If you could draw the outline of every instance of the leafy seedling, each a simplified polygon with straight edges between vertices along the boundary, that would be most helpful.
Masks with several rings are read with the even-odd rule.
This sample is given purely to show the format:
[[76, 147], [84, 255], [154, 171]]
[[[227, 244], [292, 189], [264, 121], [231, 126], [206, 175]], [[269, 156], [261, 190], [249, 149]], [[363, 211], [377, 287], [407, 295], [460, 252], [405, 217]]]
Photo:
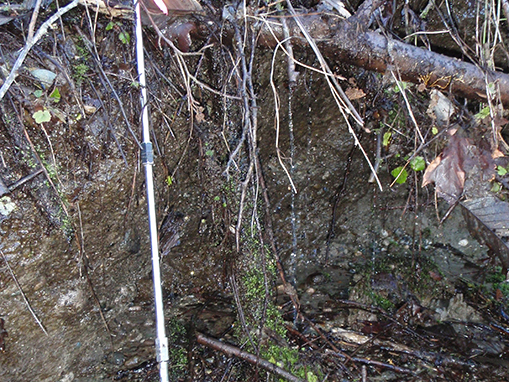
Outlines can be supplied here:
[[487, 106], [483, 108], [479, 113], [475, 114], [475, 118], [479, 120], [481, 120], [489, 116], [490, 114], [490, 108]]
[[46, 109], [44, 109], [42, 110], [36, 111], [32, 116], [37, 124], [48, 122], [51, 120], [51, 116], [50, 112]]
[[392, 136], [392, 134], [389, 130], [389, 132], [384, 133], [383, 138], [383, 142], [382, 142], [384, 147], [388, 147]]
[[128, 32], [122, 31], [123, 32], [120, 32], [118, 37], [123, 44], [127, 44], [126, 45], [130, 43], [130, 34]]
[[503, 176], [507, 174], [507, 169], [499, 165], [497, 167], [497, 173], [499, 176]]
[[422, 171], [425, 169], [426, 165], [424, 158], [421, 156], [416, 156], [410, 161], [410, 165], [413, 170], [416, 171]]
[[406, 181], [408, 177], [408, 173], [404, 167], [403, 166], [399, 166], [391, 171], [391, 175], [395, 178], [395, 182], [399, 184], [404, 184]]
[[50, 98], [51, 98], [56, 102], [58, 103], [60, 101], [61, 97], [59, 90], [55, 86], [55, 88], [51, 94], [50, 93]]

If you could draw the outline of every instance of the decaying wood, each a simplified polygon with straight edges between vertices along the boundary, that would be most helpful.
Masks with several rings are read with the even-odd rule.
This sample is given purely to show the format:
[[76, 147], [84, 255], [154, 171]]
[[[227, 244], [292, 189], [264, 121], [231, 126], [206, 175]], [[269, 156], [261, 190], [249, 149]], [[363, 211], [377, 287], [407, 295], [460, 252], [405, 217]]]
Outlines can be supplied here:
[[[486, 89], [488, 84], [495, 84], [496, 93], [492, 95], [500, 97], [502, 103], [509, 106], [509, 75], [496, 71], [484, 70], [472, 64], [395, 40], [375, 31], [365, 31], [357, 18], [341, 19], [314, 13], [298, 15], [302, 24], [317, 43], [324, 57], [333, 62], [342, 62], [385, 74], [392, 70], [401, 80], [417, 83], [424, 83], [429, 88], [437, 88], [443, 90], [449, 90], [456, 95], [470, 99], [487, 100]], [[260, 42], [269, 47], [274, 47], [284, 39], [283, 27], [277, 18], [266, 18], [264, 23], [260, 30]], [[289, 17], [287, 23], [294, 46], [307, 47], [309, 43], [303, 38], [296, 21]], [[260, 16], [256, 16], [256, 22], [260, 21]]]
[[302, 380], [274, 364], [263, 359], [253, 354], [243, 351], [236, 347], [219, 341], [206, 336], [198, 332], [196, 335], [197, 342], [208, 347], [222, 352], [230, 356], [235, 356], [250, 363], [261, 367], [281, 377], [293, 382], [302, 382]]
[[[313, 39], [317, 42], [323, 55], [331, 62], [343, 62], [384, 74], [392, 71], [402, 80], [425, 85], [429, 88], [436, 88], [449, 91], [458, 96], [483, 101], [487, 100], [487, 85], [494, 84], [489, 97], [498, 97], [503, 104], [509, 105], [509, 75], [501, 72], [484, 69], [469, 63], [386, 37], [382, 33], [366, 30], [366, 16], [370, 16], [372, 10], [379, 6], [380, 1], [366, 0], [359, 8], [358, 13], [347, 19], [322, 14], [314, 12], [299, 14], [300, 20]], [[252, 23], [260, 25], [260, 20], [263, 20], [259, 35], [259, 43], [274, 48], [279, 42], [284, 40], [284, 27], [277, 17], [265, 17], [260, 12], [237, 10], [236, 15], [241, 18], [247, 14]], [[290, 17], [286, 19], [293, 45], [306, 48], [310, 45], [304, 38], [294, 18]], [[110, 8], [98, 10], [113, 16], [131, 17], [127, 9]], [[227, 23], [223, 27], [223, 35], [233, 36], [233, 27]], [[198, 28], [206, 34], [210, 33], [210, 28], [206, 26], [207, 20], [203, 18], [203, 28]], [[91, 0], [80, 0], [81, 3], [91, 4]], [[233, 14], [227, 12], [222, 14]]]
[[[366, 30], [366, 16], [370, 16], [372, 10], [379, 6], [380, 1], [366, 0], [359, 8], [358, 13], [347, 19], [316, 13], [303, 13], [299, 15], [300, 20], [313, 39], [317, 42], [323, 55], [331, 62], [343, 62], [384, 74], [392, 71], [402, 80], [425, 85], [429, 88], [436, 88], [449, 91], [458, 96], [483, 101], [487, 100], [487, 85], [493, 84], [489, 97], [498, 97], [503, 104], [509, 105], [509, 75], [501, 72], [484, 69], [469, 63], [386, 37], [382, 33]], [[243, 17], [247, 14], [252, 23], [260, 25], [260, 20], [263, 20], [259, 35], [259, 43], [274, 48], [279, 42], [284, 40], [284, 26], [277, 17], [266, 17], [254, 10], [236, 11], [236, 16]], [[309, 44], [303, 36], [294, 18], [290, 17], [286, 20], [294, 46], [308, 48]], [[223, 33], [233, 36], [233, 27], [227, 23], [223, 27]], [[207, 22], [204, 18], [203, 28], [199, 28], [208, 35], [210, 28], [205, 26]], [[80, 2], [90, 2], [90, 0], [80, 0]], [[108, 12], [112, 15], [111, 6]], [[232, 15], [232, 12], [222, 13]]]

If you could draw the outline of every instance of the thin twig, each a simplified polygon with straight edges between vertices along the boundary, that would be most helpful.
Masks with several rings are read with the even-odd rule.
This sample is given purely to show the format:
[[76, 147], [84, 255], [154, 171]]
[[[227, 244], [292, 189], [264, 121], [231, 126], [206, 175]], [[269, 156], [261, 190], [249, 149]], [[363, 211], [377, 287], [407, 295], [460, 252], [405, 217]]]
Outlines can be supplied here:
[[304, 382], [303, 380], [272, 363], [253, 354], [244, 351], [236, 347], [208, 337], [201, 333], [197, 333], [196, 336], [197, 342], [208, 347], [222, 352], [230, 356], [235, 356], [250, 363], [261, 367], [280, 377], [284, 378], [291, 382]]
[[3, 251], [0, 250], [0, 254], [1, 254], [6, 265], [19, 291], [24, 300], [25, 304], [39, 326], [44, 333], [48, 336], [48, 333], [32, 308], [29, 302], [18, 281], [13, 271], [8, 262], [6, 257], [3, 252]]
[[[421, 143], [425, 142], [424, 138], [421, 133], [420, 129], [414, 115], [408, 99], [406, 95], [406, 91], [402, 85], [401, 86], [402, 81], [397, 79], [395, 75], [393, 70], [390, 71], [390, 72], [397, 85], [403, 97], [408, 110], [409, 114], [417, 132], [420, 139]], [[398, 76], [399, 78], [399, 74], [398, 72]]]
[[133, 130], [129, 121], [128, 117], [122, 102], [119, 96], [114, 87], [111, 83], [108, 77], [102, 68], [97, 51], [96, 47], [85, 35], [78, 26], [74, 26], [76, 30], [82, 38], [85, 45], [89, 51], [93, 58], [96, 64], [97, 69], [102, 73], [102, 77], [106, 82], [111, 90], [114, 97], [116, 99], [123, 118], [130, 133], [135, 142], [139, 148], [141, 148], [141, 144], [136, 134]]
[[371, 172], [375, 174], [375, 178], [380, 189], [380, 190], [384, 190], [367, 153], [361, 144], [348, 118], [349, 113], [360, 126], [364, 126], [364, 122], [342, 89], [335, 77], [333, 76], [330, 68], [323, 56], [316, 43], [308, 32], [291, 4], [290, 0], [286, 0], [287, 6], [293, 16], [296, 23], [312, 49], [313, 49], [323, 71], [331, 74], [330, 76], [325, 76], [333, 97], [347, 124], [349, 132], [352, 136], [357, 146], [358, 146], [370, 168]]
[[47, 20], [43, 23], [36, 33], [33, 38], [28, 38], [25, 45], [23, 49], [20, 53], [9, 74], [4, 83], [0, 89], [0, 102], [14, 81], [17, 75], [19, 69], [23, 63], [30, 50], [42, 37], [47, 31], [50, 26], [60, 17], [64, 14], [78, 5], [78, 0], [74, 0], [66, 6], [60, 9]]
[[283, 46], [281, 45], [288, 40], [285, 39], [277, 44], [277, 46], [275, 47], [272, 59], [270, 77], [270, 82], [274, 97], [275, 128], [276, 130], [275, 144], [278, 160], [288, 179], [292, 188], [293, 193], [297, 193], [297, 189], [294, 183], [289, 171], [285, 165], [281, 156], [281, 151], [279, 146], [280, 126], [280, 116], [279, 112], [280, 108], [280, 101], [278, 91], [274, 81], [275, 61], [276, 56], [278, 49]]
[[27, 41], [30, 41], [33, 37], [35, 27], [39, 13], [40, 8], [42, 1], [43, 0], [37, 0], [35, 5], [34, 8], [29, 26], [27, 38]]
[[[387, 363], [379, 361], [367, 359], [365, 358], [359, 358], [355, 357], [350, 359], [352, 360], [352, 361], [357, 363], [361, 363], [365, 365], [376, 366], [374, 367], [380, 368], [384, 368], [395, 371], [395, 372], [407, 374], [411, 374], [415, 375], [416, 373], [414, 371]], [[344, 354], [337, 354], [335, 353], [334, 355], [344, 358]]]

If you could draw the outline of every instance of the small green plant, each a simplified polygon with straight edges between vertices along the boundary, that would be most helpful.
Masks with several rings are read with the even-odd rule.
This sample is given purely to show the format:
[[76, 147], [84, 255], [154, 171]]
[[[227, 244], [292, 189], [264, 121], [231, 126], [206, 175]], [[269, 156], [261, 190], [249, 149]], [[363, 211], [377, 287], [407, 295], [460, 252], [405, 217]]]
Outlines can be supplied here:
[[60, 101], [61, 97], [59, 90], [55, 86], [55, 88], [50, 95], [50, 98], [54, 100], [57, 104]]
[[51, 115], [49, 111], [45, 108], [43, 110], [39, 110], [35, 112], [32, 116], [36, 123], [39, 124], [43, 123], [48, 122], [51, 120]]
[[486, 107], [484, 107], [481, 111], [476, 114], [475, 113], [475, 118], [479, 120], [481, 120], [489, 116], [490, 114], [490, 109], [487, 105]]
[[117, 26], [122, 25], [118, 22], [116, 22], [110, 21], [107, 25], [105, 29], [107, 30], [105, 31], [109, 31], [115, 28], [115, 26]]
[[416, 156], [410, 161], [410, 165], [413, 170], [416, 171], [422, 171], [425, 169], [426, 165], [424, 158], [421, 156]]
[[406, 90], [409, 86], [409, 82], [397, 81], [397, 83], [395, 84], [393, 89], [395, 93], [401, 92], [402, 90]]
[[170, 372], [171, 380], [178, 380], [183, 377], [187, 369], [187, 363], [188, 361], [186, 347], [187, 349], [187, 329], [177, 318], [172, 317], [168, 323], [168, 336], [170, 344], [169, 349], [169, 362], [172, 366]]
[[394, 307], [394, 303], [387, 298], [382, 296], [381, 295], [373, 292], [371, 296], [375, 304], [386, 311], [391, 311]]
[[81, 63], [79, 64], [78, 64], [73, 67], [73, 72], [74, 70], [73, 76], [77, 83], [80, 85], [85, 78], [85, 76], [89, 69], [88, 65], [84, 64], [85, 63]]
[[319, 380], [317, 375], [316, 375], [311, 371], [307, 371], [306, 376], [306, 378], [307, 382], [318, 382]]
[[82, 37], [80, 36], [78, 36], [77, 41], [75, 45], [76, 50], [80, 58], [85, 60], [88, 59], [89, 55], [89, 53], [88, 49], [84, 46], [84, 42]]
[[118, 36], [120, 41], [124, 44], [126, 44], [126, 45], [130, 43], [130, 34], [128, 32], [124, 31], [121, 31]]
[[502, 189], [502, 185], [498, 182], [493, 182], [492, 186], [490, 190], [491, 192], [496, 193], [500, 192]]
[[507, 172], [508, 172], [506, 168], [499, 165], [497, 167], [497, 173], [499, 176], [503, 176], [507, 174]]
[[391, 171], [391, 175], [395, 178], [395, 182], [399, 184], [404, 184], [406, 181], [408, 177], [408, 173], [404, 167], [402, 166], [398, 166], [400, 167], [397, 167]]
[[385, 132], [383, 136], [383, 147], [388, 147], [392, 137], [392, 133], [389, 131], [387, 132]]
[[108, 31], [114, 30], [119, 32], [118, 35], [119, 40], [124, 44], [126, 44], [126, 45], [130, 43], [130, 35], [128, 32], [124, 31], [121, 30], [122, 26], [122, 24], [121, 23], [117, 21], [117, 22], [110, 21], [107, 25], [105, 29]]
[[274, 345], [270, 345], [267, 350], [263, 352], [263, 358], [267, 359], [270, 362], [282, 368], [289, 370], [292, 366], [298, 362], [299, 356], [297, 349], [293, 349], [283, 346]]

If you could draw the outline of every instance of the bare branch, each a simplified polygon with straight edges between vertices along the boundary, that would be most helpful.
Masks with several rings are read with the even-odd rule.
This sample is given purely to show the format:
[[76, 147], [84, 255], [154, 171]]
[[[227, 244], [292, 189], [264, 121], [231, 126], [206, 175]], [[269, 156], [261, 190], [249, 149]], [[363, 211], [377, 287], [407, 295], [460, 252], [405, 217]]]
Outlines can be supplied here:
[[265, 360], [253, 354], [243, 351], [236, 347], [219, 341], [208, 337], [198, 332], [196, 335], [197, 342], [201, 344], [224, 353], [230, 356], [235, 356], [250, 363], [261, 367], [271, 372], [292, 382], [303, 382], [301, 379], [291, 374], [285, 370], [272, 363]]
[[63, 15], [78, 5], [78, 0], [74, 0], [66, 6], [60, 9], [41, 25], [37, 32], [33, 37], [29, 36], [23, 49], [20, 53], [9, 75], [0, 89], [0, 100], [2, 100], [8, 90], [14, 81], [17, 75], [19, 69], [23, 63], [30, 50], [46, 33], [49, 27], [55, 22]]

